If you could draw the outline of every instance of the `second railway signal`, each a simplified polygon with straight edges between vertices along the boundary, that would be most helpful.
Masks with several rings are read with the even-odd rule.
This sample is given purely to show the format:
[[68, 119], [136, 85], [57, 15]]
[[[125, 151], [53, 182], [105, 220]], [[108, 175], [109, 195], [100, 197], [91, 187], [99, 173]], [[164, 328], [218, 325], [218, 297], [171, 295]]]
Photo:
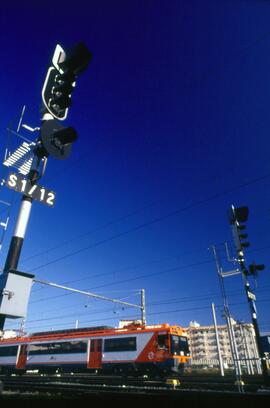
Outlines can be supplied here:
[[245, 206], [236, 208], [237, 207], [231, 206], [231, 208], [229, 214], [229, 219], [231, 226], [232, 224], [232, 229], [234, 240], [238, 253], [242, 253], [243, 249], [249, 247], [250, 244], [246, 240], [248, 236], [247, 234], [243, 232], [246, 228], [245, 222], [247, 221], [249, 213], [249, 209]]
[[255, 303], [256, 299], [255, 295], [252, 291], [249, 284], [248, 280], [248, 276], [251, 275], [256, 276], [258, 270], [264, 270], [264, 265], [256, 265], [255, 262], [247, 269], [245, 265], [244, 254], [245, 248], [249, 246], [249, 243], [245, 241], [248, 235], [241, 232], [247, 227], [243, 224], [248, 220], [249, 210], [247, 206], [239, 207], [237, 208], [232, 205], [229, 212], [229, 221], [232, 226], [233, 235], [238, 255], [238, 259], [237, 260], [239, 263], [243, 278], [245, 290], [251, 314], [252, 322], [254, 328], [257, 346], [262, 367], [262, 371], [264, 378], [265, 384], [269, 383], [268, 371], [263, 348], [261, 342], [260, 332], [258, 323], [257, 318], [257, 312]]
[[250, 265], [249, 266], [249, 270], [248, 274], [251, 275], [253, 275], [255, 277], [257, 276], [259, 271], [261, 271], [265, 269], [265, 265], [263, 264], [257, 264], [254, 262]]

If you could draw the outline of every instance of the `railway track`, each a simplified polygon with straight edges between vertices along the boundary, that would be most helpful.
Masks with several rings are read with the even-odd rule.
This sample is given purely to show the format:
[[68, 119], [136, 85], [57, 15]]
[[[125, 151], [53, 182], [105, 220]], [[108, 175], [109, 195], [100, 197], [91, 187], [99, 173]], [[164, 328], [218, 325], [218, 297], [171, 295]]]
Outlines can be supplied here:
[[[235, 378], [231, 377], [201, 376], [182, 376], [178, 381], [165, 379], [153, 379], [140, 377], [104, 376], [75, 374], [49, 375], [32, 375], [27, 374], [19, 376], [0, 376], [0, 380], [3, 384], [4, 393], [8, 391], [22, 393], [28, 392], [35, 393], [39, 395], [49, 394], [54, 396], [77, 397], [89, 395], [106, 395], [157, 395], [178, 396], [184, 392], [199, 393], [212, 392], [216, 392], [220, 394], [229, 393], [239, 393], [239, 387], [235, 382]], [[242, 393], [258, 395], [267, 395], [270, 401], [270, 390], [264, 389], [261, 377], [248, 377], [242, 387]]]

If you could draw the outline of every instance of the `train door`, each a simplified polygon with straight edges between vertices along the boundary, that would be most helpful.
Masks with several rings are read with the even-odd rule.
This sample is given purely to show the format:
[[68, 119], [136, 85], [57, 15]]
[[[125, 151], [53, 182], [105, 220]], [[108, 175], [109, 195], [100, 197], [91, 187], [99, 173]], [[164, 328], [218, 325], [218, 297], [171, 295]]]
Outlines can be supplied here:
[[102, 339], [91, 339], [90, 342], [90, 350], [88, 364], [88, 368], [97, 369], [102, 367]]
[[23, 344], [19, 346], [19, 349], [16, 364], [16, 369], [24, 369], [26, 364], [27, 358], [27, 344]]

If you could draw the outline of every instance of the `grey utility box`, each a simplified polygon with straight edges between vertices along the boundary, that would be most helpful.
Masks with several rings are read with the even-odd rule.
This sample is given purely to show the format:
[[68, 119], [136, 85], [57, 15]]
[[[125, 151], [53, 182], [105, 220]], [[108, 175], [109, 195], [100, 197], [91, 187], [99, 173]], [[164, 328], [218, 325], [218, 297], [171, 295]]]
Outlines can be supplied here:
[[14, 270], [11, 270], [7, 272], [0, 275], [0, 315], [4, 315], [8, 318], [24, 318], [26, 317], [29, 298], [33, 281], [34, 275], [28, 274]]

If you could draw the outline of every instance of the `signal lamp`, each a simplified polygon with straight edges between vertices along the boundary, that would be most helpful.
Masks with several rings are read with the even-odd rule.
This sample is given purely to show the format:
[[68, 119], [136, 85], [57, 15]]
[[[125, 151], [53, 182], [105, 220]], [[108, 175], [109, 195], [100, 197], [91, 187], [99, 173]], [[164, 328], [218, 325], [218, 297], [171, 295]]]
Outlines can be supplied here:
[[65, 127], [55, 120], [50, 120], [43, 122], [40, 133], [40, 137], [43, 149], [47, 156], [50, 155], [57, 159], [62, 160], [68, 158], [71, 152], [72, 143], [77, 140], [77, 134], [74, 128], [70, 127]]
[[52, 60], [52, 64], [49, 68], [46, 76], [42, 91], [42, 99], [45, 106], [49, 113], [55, 118], [59, 120], [63, 120], [67, 118], [68, 109], [72, 103], [71, 97], [76, 84], [76, 77], [86, 69], [92, 57], [91, 53], [83, 43], [80, 43], [69, 51], [65, 51], [57, 44], [54, 55]]
[[265, 265], [263, 264], [257, 264], [254, 262], [250, 265], [249, 266], [249, 274], [252, 275], [257, 276], [259, 271], [261, 271], [265, 269]]
[[244, 241], [248, 238], [248, 234], [244, 233], [241, 232], [246, 229], [246, 225], [242, 224], [243, 223], [247, 221], [249, 213], [249, 210], [247, 206], [239, 207], [237, 208], [233, 206], [232, 205], [229, 214], [229, 220], [232, 226], [233, 235], [235, 244], [238, 252], [242, 252], [243, 249], [249, 247], [251, 243]]

